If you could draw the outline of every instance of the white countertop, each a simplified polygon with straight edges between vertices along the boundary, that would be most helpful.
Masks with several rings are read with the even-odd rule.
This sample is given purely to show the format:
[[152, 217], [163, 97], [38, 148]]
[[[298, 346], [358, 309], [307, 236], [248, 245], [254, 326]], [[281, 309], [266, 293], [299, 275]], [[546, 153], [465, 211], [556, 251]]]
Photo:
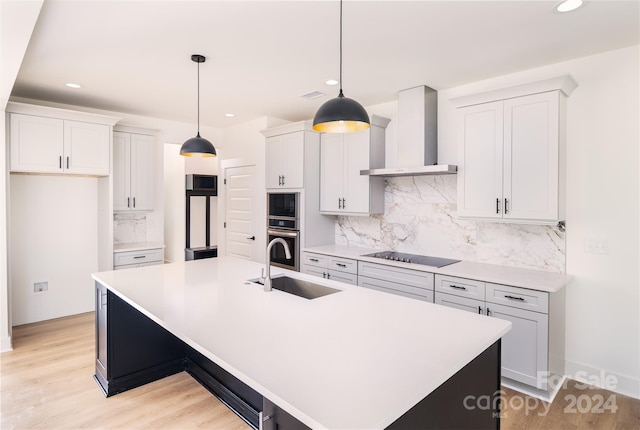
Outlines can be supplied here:
[[153, 249], [161, 249], [165, 248], [165, 244], [158, 242], [135, 242], [137, 243], [115, 244], [112, 251], [115, 253], [121, 252], [136, 251], [146, 250]]
[[569, 283], [571, 277], [565, 274], [513, 267], [492, 264], [463, 261], [439, 268], [415, 264], [405, 263], [364, 256], [363, 255], [381, 251], [382, 250], [331, 244], [306, 248], [303, 251], [335, 256], [405, 268], [432, 273], [477, 280], [487, 282], [507, 285], [552, 293], [558, 291]]
[[258, 277], [264, 265], [231, 257], [222, 257], [93, 274], [93, 278], [175, 335], [307, 425], [313, 428], [349, 429], [370, 429], [385, 428], [510, 330], [510, 322], [310, 276], [273, 267], [272, 276], [281, 273], [343, 290], [311, 301], [276, 290], [266, 294], [258, 284], [245, 283], [247, 279]]

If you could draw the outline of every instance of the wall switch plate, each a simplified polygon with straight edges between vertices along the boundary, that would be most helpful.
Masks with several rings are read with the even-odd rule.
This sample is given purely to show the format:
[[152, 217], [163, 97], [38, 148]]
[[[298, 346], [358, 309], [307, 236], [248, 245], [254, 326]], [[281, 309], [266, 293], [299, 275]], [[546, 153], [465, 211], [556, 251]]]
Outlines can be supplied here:
[[44, 282], [37, 282], [33, 284], [34, 286], [34, 293], [39, 293], [48, 291], [48, 282], [46, 281]]
[[597, 239], [589, 238], [584, 240], [584, 252], [592, 254], [600, 254], [604, 255], [609, 254], [608, 241], [601, 239]]

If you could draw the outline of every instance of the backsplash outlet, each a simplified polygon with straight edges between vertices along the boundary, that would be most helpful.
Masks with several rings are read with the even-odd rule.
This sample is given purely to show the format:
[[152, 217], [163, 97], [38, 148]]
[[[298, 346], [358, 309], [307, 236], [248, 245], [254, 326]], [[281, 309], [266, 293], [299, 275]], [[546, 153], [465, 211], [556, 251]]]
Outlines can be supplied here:
[[554, 226], [495, 223], [460, 220], [456, 216], [457, 177], [453, 175], [421, 176], [387, 178], [385, 189], [385, 214], [366, 217], [336, 217], [336, 244], [360, 246], [418, 254], [564, 273], [565, 269], [565, 233], [560, 231]]

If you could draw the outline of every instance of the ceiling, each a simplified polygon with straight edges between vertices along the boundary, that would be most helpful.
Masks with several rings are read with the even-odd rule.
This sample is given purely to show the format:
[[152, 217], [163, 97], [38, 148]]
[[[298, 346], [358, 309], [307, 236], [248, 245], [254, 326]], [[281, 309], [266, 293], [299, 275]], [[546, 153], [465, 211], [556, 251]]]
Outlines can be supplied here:
[[[189, 59], [192, 54], [203, 54], [208, 60], [200, 65], [201, 123], [215, 127], [223, 127], [267, 115], [293, 121], [310, 119], [321, 104], [337, 95], [338, 87], [324, 84], [327, 79], [339, 77], [339, 1], [118, 1], [114, 0], [72, 1], [45, 0], [11, 96], [36, 99], [192, 123], [197, 119], [197, 65]], [[438, 90], [640, 43], [640, 1], [591, 0], [579, 10], [563, 14], [554, 11], [555, 1], [353, 1], [344, 2], [344, 59], [343, 84], [345, 95], [367, 106], [395, 100], [399, 90], [423, 84]], [[299, 96], [316, 90], [328, 95], [310, 100]], [[83, 85], [81, 89], [66, 88], [67, 81]], [[235, 119], [223, 116], [228, 111], [236, 114]]]

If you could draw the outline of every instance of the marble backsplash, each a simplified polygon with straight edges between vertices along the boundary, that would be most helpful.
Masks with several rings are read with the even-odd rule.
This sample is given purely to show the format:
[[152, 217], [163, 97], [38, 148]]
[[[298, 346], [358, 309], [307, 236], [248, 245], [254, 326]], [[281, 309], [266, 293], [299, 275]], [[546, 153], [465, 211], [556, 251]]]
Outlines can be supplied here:
[[456, 215], [457, 205], [457, 175], [436, 175], [388, 178], [385, 187], [385, 213], [368, 217], [338, 216], [336, 222], [336, 244], [359, 246], [472, 261], [565, 273], [565, 233], [560, 231], [556, 226], [500, 223], [459, 220]]
[[145, 213], [114, 213], [113, 218], [113, 228], [114, 244], [122, 244], [143, 242], [147, 241], [147, 222]]

